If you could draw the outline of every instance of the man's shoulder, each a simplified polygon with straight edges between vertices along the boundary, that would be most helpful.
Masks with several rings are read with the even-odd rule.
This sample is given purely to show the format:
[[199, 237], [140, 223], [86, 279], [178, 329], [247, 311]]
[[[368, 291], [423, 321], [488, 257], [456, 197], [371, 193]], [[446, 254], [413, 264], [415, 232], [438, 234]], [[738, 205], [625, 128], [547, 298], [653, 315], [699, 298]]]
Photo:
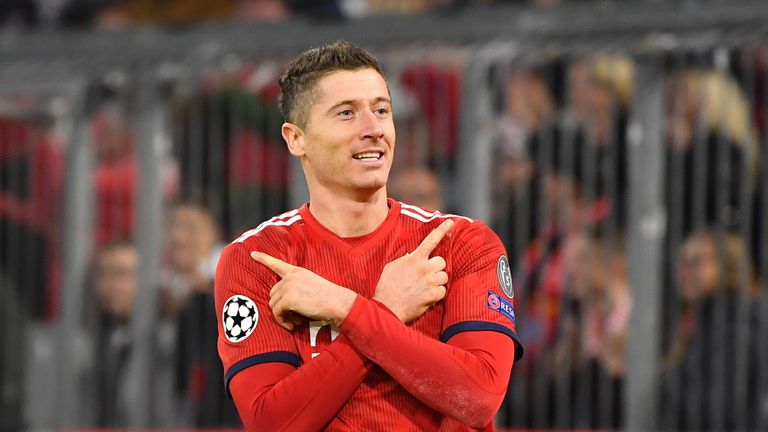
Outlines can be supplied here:
[[485, 247], [501, 245], [501, 241], [496, 233], [481, 220], [460, 215], [425, 209], [417, 206], [400, 203], [403, 223], [409, 231], [422, 236], [434, 229], [446, 219], [452, 219], [455, 223], [450, 234], [450, 241], [452, 253], [462, 254], [470, 250], [476, 251]]
[[427, 209], [413, 205], [404, 203], [400, 203], [400, 210], [401, 216], [405, 216], [404, 221], [412, 223], [414, 226], [426, 229], [433, 229], [447, 219], [452, 219], [455, 223], [453, 231], [455, 233], [468, 229], [472, 230], [477, 229], [488, 229], [483, 222], [466, 216]]
[[254, 228], [246, 231], [232, 241], [232, 245], [243, 243], [251, 243], [266, 239], [273, 242], [281, 238], [287, 238], [292, 227], [294, 227], [302, 218], [298, 209], [294, 209], [280, 214], [262, 222]]

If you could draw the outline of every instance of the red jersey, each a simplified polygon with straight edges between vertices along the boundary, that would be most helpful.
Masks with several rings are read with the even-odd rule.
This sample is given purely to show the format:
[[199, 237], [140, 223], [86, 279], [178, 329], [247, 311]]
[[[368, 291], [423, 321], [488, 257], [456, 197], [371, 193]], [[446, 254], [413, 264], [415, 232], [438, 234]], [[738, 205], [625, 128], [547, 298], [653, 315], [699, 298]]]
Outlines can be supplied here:
[[[366, 300], [372, 297], [383, 269], [386, 264], [414, 250], [428, 234], [447, 218], [455, 219], [454, 228], [434, 250], [432, 256], [444, 257], [449, 278], [445, 297], [408, 326], [422, 337], [444, 342], [464, 332], [488, 331], [503, 335], [516, 346], [515, 358], [523, 354], [516, 337], [510, 269], [503, 246], [496, 235], [481, 222], [464, 217], [431, 212], [389, 199], [390, 212], [384, 222], [371, 234], [353, 238], [340, 238], [320, 224], [312, 215], [307, 204], [271, 219], [245, 233], [225, 248], [219, 263], [216, 278], [216, 305], [219, 322], [218, 349], [225, 369], [225, 384], [228, 390], [233, 377], [251, 366], [274, 362], [285, 363], [298, 367], [319, 360], [318, 356], [345, 337], [359, 345], [380, 335], [367, 333], [365, 321], [377, 307]], [[381, 367], [373, 363], [367, 367], [346, 401], [325, 426], [325, 430], [471, 430], [471, 428], [426, 405]], [[305, 268], [332, 282], [357, 292], [360, 298], [339, 329], [322, 322], [311, 322], [290, 332], [279, 325], [268, 306], [271, 287], [280, 279], [272, 271], [250, 258], [250, 251], [261, 251], [291, 264]], [[483, 430], [493, 430], [491, 423]]]

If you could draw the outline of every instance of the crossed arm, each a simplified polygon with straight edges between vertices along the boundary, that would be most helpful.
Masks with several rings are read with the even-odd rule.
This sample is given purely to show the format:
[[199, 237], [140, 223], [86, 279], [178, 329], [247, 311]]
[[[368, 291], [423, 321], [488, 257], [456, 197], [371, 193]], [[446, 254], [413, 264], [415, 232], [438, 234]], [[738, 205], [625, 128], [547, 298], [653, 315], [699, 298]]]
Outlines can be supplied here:
[[[255, 260], [267, 266], [282, 278], [270, 292], [270, 306], [279, 322], [288, 329], [293, 329], [303, 317], [334, 322], [342, 333], [320, 356], [298, 368], [282, 363], [266, 363], [249, 368], [234, 376], [230, 384], [231, 393], [247, 428], [262, 430], [317, 430], [329, 423], [358, 387], [375, 362], [407, 390], [428, 406], [473, 427], [483, 427], [490, 423], [504, 396], [514, 356], [514, 345], [507, 335], [490, 331], [459, 333], [445, 343], [430, 338], [404, 325], [420, 316], [435, 302], [443, 298], [448, 277], [444, 271], [445, 261], [439, 257], [428, 258], [431, 252], [452, 227], [452, 221], [447, 221], [427, 236], [415, 251], [386, 265], [373, 298], [369, 300], [347, 289], [334, 284], [305, 269], [288, 264], [267, 255], [256, 253], [252, 255]], [[315, 296], [303, 292], [311, 286]]]

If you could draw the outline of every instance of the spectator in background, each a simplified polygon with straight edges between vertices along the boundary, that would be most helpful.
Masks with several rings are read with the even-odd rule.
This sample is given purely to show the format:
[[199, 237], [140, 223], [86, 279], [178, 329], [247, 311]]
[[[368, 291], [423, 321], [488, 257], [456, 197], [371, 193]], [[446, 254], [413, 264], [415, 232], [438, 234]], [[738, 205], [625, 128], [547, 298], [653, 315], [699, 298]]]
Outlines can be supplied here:
[[[621, 190], [621, 176], [626, 170], [624, 166], [624, 140], [619, 138], [626, 116], [617, 114], [625, 109], [631, 96], [632, 65], [624, 58], [597, 57], [578, 61], [568, 67], [567, 105], [557, 122], [553, 120], [553, 98], [540, 74], [527, 74], [513, 77], [508, 84], [508, 108], [523, 136], [528, 136], [526, 147], [535, 171], [531, 194], [541, 201], [541, 209], [533, 208], [531, 221], [539, 226], [522, 257], [518, 278], [521, 286], [530, 296], [528, 300], [534, 316], [543, 320], [539, 343], [531, 344], [545, 350], [550, 347], [557, 329], [567, 266], [562, 252], [567, 249], [569, 240], [583, 234], [584, 230], [613, 218], [616, 226], [621, 227], [619, 206], [614, 206], [607, 194], [610, 187], [616, 187], [613, 196]], [[529, 355], [537, 349], [529, 349]]]
[[588, 199], [610, 211], [610, 215], [615, 225], [623, 227], [626, 221], [626, 199], [628, 184], [627, 148], [626, 133], [629, 107], [633, 98], [634, 78], [634, 65], [629, 58], [617, 55], [600, 55], [577, 61], [568, 67], [568, 78], [567, 103], [561, 119], [562, 135], [560, 139], [583, 142], [585, 154], [575, 154], [584, 160], [587, 176], [584, 183], [584, 192]]
[[668, 84], [668, 114], [666, 129], [668, 145], [667, 168], [667, 199], [671, 213], [682, 218], [680, 224], [684, 236], [711, 224], [734, 230], [743, 226], [746, 209], [753, 197], [753, 184], [756, 170], [757, 152], [754, 129], [750, 117], [750, 109], [743, 92], [732, 78], [712, 70], [685, 70], [674, 73]]
[[[578, 265], [571, 256], [574, 250], [585, 249], [596, 253], [602, 249], [587, 232], [604, 225], [620, 231], [624, 221], [625, 211], [622, 199], [626, 192], [626, 144], [624, 138], [628, 107], [632, 98], [633, 68], [628, 59], [612, 56], [597, 56], [575, 61], [567, 66], [555, 61], [527, 70], [514, 69], [505, 75], [505, 112], [497, 132], [497, 161], [502, 164], [496, 171], [502, 177], [495, 195], [507, 204], [494, 218], [508, 227], [509, 248], [520, 256], [516, 279], [521, 295], [518, 300], [525, 305], [520, 317], [525, 322], [521, 334], [528, 350], [526, 365], [548, 362], [569, 352], [568, 359], [581, 359], [564, 373], [572, 378], [599, 372], [609, 380], [615, 380], [614, 393], [620, 385], [623, 324], [613, 313], [628, 312], [627, 296], [605, 288], [612, 285], [621, 286], [619, 276], [610, 282], [591, 274], [583, 283], [582, 293], [572, 293], [569, 277]], [[580, 414], [556, 426], [617, 426], [621, 420], [620, 410], [612, 418], [600, 417], [591, 405], [581, 410]], [[528, 378], [536, 389], [538, 380], [553, 380], [538, 376], [543, 368], [532, 368]], [[617, 321], [615, 334], [609, 335], [607, 322]], [[603, 257], [613, 263], [622, 261], [606, 252]], [[524, 422], [528, 426], [543, 427], [552, 425]], [[600, 262], [599, 268], [618, 267]], [[558, 110], [558, 100], [565, 104]], [[563, 344], [572, 348], [564, 351]]]
[[93, 277], [93, 288], [98, 304], [98, 315], [96, 328], [95, 394], [96, 425], [103, 427], [128, 426], [130, 411], [130, 399], [127, 393], [130, 378], [128, 371], [132, 341], [130, 321], [137, 286], [138, 254], [131, 243], [118, 242], [104, 247], [96, 256]]
[[61, 201], [64, 177], [64, 154], [62, 142], [54, 132], [55, 120], [51, 114], [40, 108], [34, 108], [32, 112], [23, 112], [29, 108], [17, 107], [20, 111], [21, 118], [0, 117], [0, 271], [18, 291], [17, 298], [24, 310], [36, 317], [53, 318], [58, 307], [59, 288], [61, 277], [61, 240], [60, 229]]
[[[557, 341], [553, 351], [553, 360], [551, 364], [553, 392], [557, 393], [564, 382], [569, 385], [567, 399], [571, 418], [565, 419], [565, 424], [555, 424], [556, 427], [580, 428], [617, 429], [623, 425], [623, 385], [625, 365], [625, 348], [631, 304], [630, 292], [627, 276], [623, 237], [619, 234], [611, 236], [593, 230], [589, 233], [577, 234], [569, 243], [565, 253], [565, 259], [568, 270], [568, 286], [564, 296], [564, 307]], [[564, 400], [555, 396], [555, 402]]]
[[115, 242], [104, 247], [97, 256], [94, 278], [94, 287], [101, 311], [112, 321], [117, 324], [124, 324], [129, 321], [133, 307], [136, 292], [138, 264], [138, 255], [133, 245], [127, 242]]
[[213, 289], [211, 285], [215, 269], [222, 246], [219, 242], [220, 234], [211, 214], [203, 207], [190, 202], [181, 202], [171, 207], [166, 244], [166, 264], [163, 274], [163, 289], [164, 295], [168, 296], [167, 303], [171, 310], [177, 310], [184, 305], [190, 295], [196, 292], [206, 293]]
[[390, 187], [389, 192], [391, 196], [399, 201], [409, 203], [430, 210], [446, 211], [443, 202], [440, 182], [436, 174], [430, 168], [419, 166], [412, 166], [394, 172], [393, 178], [389, 183]]
[[[675, 409], [677, 422], [663, 426], [677, 430], [755, 430], [761, 398], [756, 394], [759, 358], [756, 337], [759, 324], [755, 300], [758, 288], [745, 240], [738, 235], [728, 234], [721, 228], [694, 232], [686, 238], [677, 261], [676, 276], [680, 308], [666, 355], [667, 382], [680, 388], [666, 388], [664, 403]], [[716, 420], [721, 412], [721, 423]]]
[[92, 140], [96, 157], [96, 163], [93, 174], [94, 178], [96, 203], [96, 246], [103, 246], [117, 239], [131, 237], [133, 232], [135, 213], [134, 207], [136, 196], [138, 176], [134, 144], [134, 131], [128, 113], [117, 100], [108, 100], [99, 106], [89, 120]]
[[[93, 325], [95, 335], [92, 384], [85, 387], [90, 393], [95, 425], [99, 427], [125, 427], [130, 425], [130, 416], [141, 402], [136, 385], [136, 372], [132, 367], [132, 352], [134, 344], [131, 322], [138, 285], [138, 252], [132, 244], [124, 241], [115, 241], [103, 247], [94, 258], [92, 281], [93, 293], [97, 301], [97, 311]], [[171, 389], [171, 362], [173, 346], [169, 337], [169, 322], [161, 316], [157, 323], [153, 342], [152, 391], [153, 400], [150, 420], [154, 426], [173, 426], [176, 411]]]
[[544, 210], [540, 232], [529, 244], [521, 257], [516, 276], [516, 286], [525, 292], [526, 327], [521, 334], [532, 357], [545, 354], [551, 350], [557, 335], [567, 274], [569, 268], [565, 260], [565, 253], [571, 241], [578, 238], [591, 226], [599, 222], [604, 215], [593, 208], [593, 203], [587, 200], [584, 194], [584, 165], [580, 156], [585, 146], [580, 142], [555, 141], [552, 145], [551, 165], [537, 168], [543, 177], [541, 198]]
[[553, 124], [556, 112], [554, 98], [543, 76], [543, 68], [505, 71], [503, 78], [504, 94], [500, 104], [504, 107], [495, 132], [495, 147], [494, 162], [497, 164], [493, 172], [497, 177], [492, 180], [494, 202], [504, 204], [495, 206], [494, 223], [500, 235], [505, 241], [511, 257], [517, 261], [532, 239], [538, 235], [540, 227], [539, 206], [541, 199], [541, 186], [543, 170], [537, 170], [537, 164], [544, 162], [539, 156], [545, 148], [549, 149], [558, 133]]
[[211, 214], [203, 207], [187, 201], [174, 206], [171, 211], [166, 248], [167, 258], [163, 288], [167, 306], [177, 311], [178, 323], [176, 338], [176, 390], [182, 402], [181, 417], [182, 424], [193, 427], [241, 426], [239, 418], [232, 402], [226, 396], [221, 380], [224, 372], [217, 353], [217, 320], [213, 295], [213, 281], [216, 265], [223, 246], [220, 242], [220, 232]]
[[[134, 103], [123, 96], [119, 89], [105, 87], [97, 90], [101, 99], [89, 120], [91, 137], [96, 158], [93, 174], [93, 180], [95, 192], [95, 243], [98, 248], [118, 239], [132, 238], [135, 228], [136, 204], [139, 175], [139, 169], [136, 153], [136, 133], [134, 129]], [[178, 169], [174, 160], [166, 159], [161, 162], [161, 185], [164, 199], [168, 200], [176, 195], [178, 187]]]
[[[526, 364], [530, 369], [527, 378], [535, 392], [551, 392], [544, 395], [533, 395], [532, 399], [552, 401], [551, 389], [535, 384], [552, 380], [551, 369], [539, 366], [553, 361], [558, 341], [569, 323], [563, 320], [573, 305], [568, 303], [568, 276], [573, 264], [568, 257], [571, 249], [577, 247], [587, 231], [606, 221], [612, 211], [604, 198], [596, 195], [594, 185], [597, 147], [585, 139], [579, 123], [572, 125], [561, 119], [552, 119], [558, 116], [542, 108], [539, 115], [528, 117], [542, 120], [533, 134], [528, 133], [526, 148], [533, 175], [529, 188], [530, 224], [523, 223], [523, 227], [537, 227], [528, 233], [531, 239], [521, 254], [516, 274], [516, 285], [521, 292], [520, 301], [524, 306], [524, 323], [521, 334], [529, 354]], [[553, 425], [549, 420], [536, 415], [533, 411], [523, 414], [530, 418], [522, 424], [533, 427], [568, 426], [582, 426], [597, 423], [599, 419], [593, 415], [590, 406], [581, 411], [586, 417], [566, 419], [564, 424]], [[550, 94], [542, 79], [539, 84], [531, 86], [532, 94], [540, 99]], [[573, 336], [579, 342], [582, 336], [575, 323], [571, 324]], [[594, 312], [590, 319], [594, 324], [600, 316]], [[596, 369], [600, 363], [593, 359], [591, 369]], [[520, 86], [522, 90], [528, 87], [523, 80]], [[615, 418], [605, 421], [613, 423], [621, 420]], [[553, 106], [541, 102], [540, 107]], [[518, 232], [516, 236], [521, 237], [527, 233]], [[585, 97], [592, 97], [589, 88]], [[571, 374], [582, 373], [571, 369]], [[520, 211], [512, 207], [509, 212]], [[535, 410], [534, 405], [528, 405], [530, 409]], [[572, 80], [569, 84], [579, 85]], [[550, 95], [550, 103], [555, 99]]]

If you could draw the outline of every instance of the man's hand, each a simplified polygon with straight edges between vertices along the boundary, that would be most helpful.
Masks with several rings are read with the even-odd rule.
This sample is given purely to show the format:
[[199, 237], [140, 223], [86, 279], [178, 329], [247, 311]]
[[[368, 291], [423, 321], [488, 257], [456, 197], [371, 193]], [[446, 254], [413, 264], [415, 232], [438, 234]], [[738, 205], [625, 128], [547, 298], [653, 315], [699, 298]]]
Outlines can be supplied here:
[[302, 267], [295, 266], [261, 252], [253, 251], [250, 256], [256, 261], [266, 266], [282, 278], [271, 288], [269, 305], [278, 322], [288, 330], [292, 330], [303, 321], [303, 317], [315, 320], [331, 322], [338, 326], [347, 315], [356, 299], [357, 293], [335, 284]]
[[384, 267], [373, 298], [387, 306], [404, 323], [410, 322], [421, 316], [430, 306], [444, 297], [446, 290], [444, 285], [448, 282], [448, 277], [445, 271], [446, 261], [439, 256], [429, 258], [430, 254], [448, 232], [452, 229], [454, 222], [450, 219], [445, 221], [426, 236], [422, 242], [413, 252], [391, 262]]

